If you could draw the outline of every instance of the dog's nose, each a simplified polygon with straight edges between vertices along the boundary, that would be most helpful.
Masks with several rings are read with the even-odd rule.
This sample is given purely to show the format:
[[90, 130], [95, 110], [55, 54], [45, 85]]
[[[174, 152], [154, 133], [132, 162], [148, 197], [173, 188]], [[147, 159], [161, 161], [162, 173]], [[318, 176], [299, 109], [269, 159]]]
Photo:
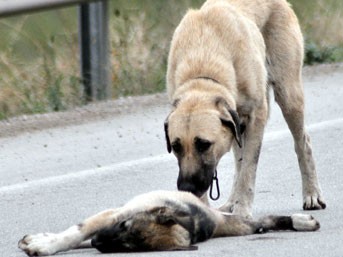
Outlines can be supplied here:
[[181, 182], [177, 184], [178, 188], [178, 190], [183, 191], [185, 191], [190, 192], [194, 194], [196, 193], [196, 189], [195, 185], [186, 181], [182, 181], [184, 182]]
[[181, 191], [185, 191], [190, 192], [197, 196], [197, 197], [201, 197], [203, 194], [204, 193], [202, 189], [195, 183], [194, 182], [191, 178], [189, 179], [181, 178], [183, 177], [179, 176], [177, 183], [178, 190]]

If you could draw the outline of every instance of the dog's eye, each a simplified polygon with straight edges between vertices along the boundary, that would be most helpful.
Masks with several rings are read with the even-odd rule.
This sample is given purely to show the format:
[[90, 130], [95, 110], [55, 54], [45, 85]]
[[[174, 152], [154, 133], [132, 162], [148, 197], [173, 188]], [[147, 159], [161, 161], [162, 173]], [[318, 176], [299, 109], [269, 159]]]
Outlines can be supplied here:
[[209, 141], [204, 139], [199, 138], [195, 138], [195, 148], [196, 148], [198, 152], [202, 153], [206, 151], [211, 147], [212, 143], [212, 142]]
[[175, 153], [180, 154], [182, 151], [182, 146], [179, 140], [174, 141], [172, 144], [171, 143], [172, 148]]

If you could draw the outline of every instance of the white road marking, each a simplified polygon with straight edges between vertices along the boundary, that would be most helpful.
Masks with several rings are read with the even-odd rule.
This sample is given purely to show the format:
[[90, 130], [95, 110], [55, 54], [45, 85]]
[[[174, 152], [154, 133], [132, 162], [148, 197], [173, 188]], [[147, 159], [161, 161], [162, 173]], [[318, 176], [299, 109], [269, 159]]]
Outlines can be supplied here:
[[101, 174], [105, 175], [106, 174], [112, 173], [116, 170], [128, 169], [131, 167], [142, 166], [146, 164], [153, 166], [156, 164], [167, 161], [171, 161], [174, 157], [171, 155], [164, 154], [162, 155], [158, 155], [156, 156], [143, 158], [135, 160], [127, 161], [121, 163], [117, 163], [110, 165], [98, 168], [73, 172], [67, 174], [49, 177], [35, 180], [22, 183], [19, 183], [7, 186], [0, 187], [0, 193], [7, 193], [11, 192], [22, 191], [28, 188], [34, 187], [38, 187], [42, 185], [53, 184], [58, 183], [62, 183], [65, 181], [69, 182], [73, 180], [76, 181], [81, 178], [90, 177]]
[[[62, 183], [66, 181], [70, 182], [72, 180], [76, 181], [82, 177], [83, 178], [89, 177], [101, 174], [111, 174], [115, 170], [128, 169], [132, 167], [148, 165], [153, 166], [162, 162], [175, 161], [175, 157], [171, 154], [164, 154], [160, 155], [133, 160], [106, 166], [98, 168], [68, 173], [63, 175], [55, 176], [44, 178], [22, 183], [19, 183], [7, 186], [0, 187], [0, 193], [16, 193], [19, 191], [24, 191], [27, 189], [37, 187], [44, 185], [51, 184]], [[329, 128], [327, 127], [343, 126], [343, 119], [335, 119], [312, 124], [306, 127], [308, 132], [315, 132]], [[291, 137], [291, 132], [287, 129], [288, 130], [283, 130], [265, 133], [264, 138], [264, 143], [270, 142], [282, 139], [286, 137]]]

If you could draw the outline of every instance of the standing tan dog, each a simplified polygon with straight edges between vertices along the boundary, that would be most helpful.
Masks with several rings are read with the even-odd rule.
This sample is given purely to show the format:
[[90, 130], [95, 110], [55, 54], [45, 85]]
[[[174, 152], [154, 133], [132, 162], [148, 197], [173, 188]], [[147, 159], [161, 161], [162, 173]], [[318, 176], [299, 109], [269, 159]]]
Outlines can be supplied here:
[[176, 29], [172, 40], [168, 63], [167, 80], [167, 89], [173, 108], [165, 123], [165, 127], [168, 151], [175, 153], [179, 164], [178, 189], [191, 192], [207, 201], [206, 193], [210, 185], [218, 163], [222, 156], [233, 147], [236, 166], [236, 170], [231, 194], [227, 202], [221, 209], [236, 214], [250, 216], [254, 195], [256, 170], [260, 152], [264, 129], [268, 116], [268, 86], [273, 88], [276, 102], [279, 104], [293, 137], [302, 177], [303, 197], [303, 206], [305, 210], [322, 209], [326, 207], [317, 178], [315, 165], [312, 155], [310, 139], [304, 128], [304, 100], [301, 76], [303, 53], [303, 39], [296, 16], [285, 0], [209, 0], [198, 10], [190, 10]]

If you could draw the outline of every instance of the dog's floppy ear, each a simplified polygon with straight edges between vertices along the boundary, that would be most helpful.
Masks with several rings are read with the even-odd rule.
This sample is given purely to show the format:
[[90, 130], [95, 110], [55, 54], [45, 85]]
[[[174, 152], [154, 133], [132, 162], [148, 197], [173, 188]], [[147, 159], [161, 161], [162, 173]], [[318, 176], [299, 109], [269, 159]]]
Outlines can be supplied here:
[[183, 227], [188, 231], [192, 231], [194, 227], [194, 222], [192, 219], [191, 213], [186, 211], [174, 209], [169, 207], [163, 206], [152, 209], [149, 213], [152, 215], [156, 216], [156, 220], [157, 224], [159, 224], [167, 226], [172, 226], [176, 224], [177, 224]]
[[234, 136], [239, 147], [242, 147], [242, 134], [240, 130], [240, 123], [238, 115], [236, 111], [232, 110], [228, 110], [228, 111], [231, 115], [231, 117], [221, 117], [221, 121], [223, 125], [229, 127], [231, 130]]
[[[172, 150], [169, 136], [168, 131], [169, 133], [168, 128], [168, 120], [170, 116], [173, 111], [167, 116], [167, 117], [164, 122], [164, 128], [166, 141], [167, 145], [167, 149], [169, 153], [171, 153], [171, 149]], [[180, 101], [180, 99], [175, 99], [173, 102], [172, 107], [173, 105], [174, 109], [176, 108]]]
[[169, 136], [168, 131], [168, 121], [169, 115], [164, 122], [164, 128], [166, 141], [167, 147], [168, 152], [171, 153], [171, 149], [172, 150]]
[[167, 226], [172, 226], [179, 223], [178, 221], [178, 217], [176, 212], [172, 210], [168, 207], [162, 206], [164, 207], [159, 207], [155, 208], [152, 210], [150, 212], [151, 215], [155, 215], [156, 217], [156, 222], [159, 224]]
[[224, 98], [220, 97], [216, 97], [215, 103], [220, 112], [220, 119], [223, 125], [229, 128], [232, 132], [234, 136], [239, 147], [242, 147], [242, 136], [241, 125], [239, 117], [236, 111], [230, 108], [230, 107]]

